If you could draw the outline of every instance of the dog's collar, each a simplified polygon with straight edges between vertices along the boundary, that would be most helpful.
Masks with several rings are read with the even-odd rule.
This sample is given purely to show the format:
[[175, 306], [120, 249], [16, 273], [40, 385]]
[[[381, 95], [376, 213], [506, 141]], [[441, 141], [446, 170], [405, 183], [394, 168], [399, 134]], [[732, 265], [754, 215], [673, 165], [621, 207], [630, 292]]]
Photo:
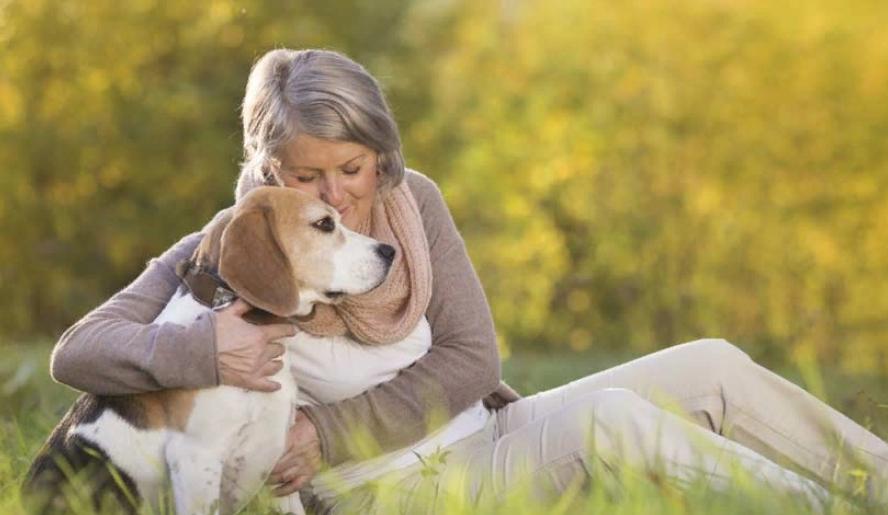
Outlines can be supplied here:
[[[178, 270], [184, 283], [194, 299], [201, 304], [214, 310], [222, 308], [233, 302], [239, 297], [218, 274], [202, 268], [198, 265], [188, 262], [183, 262]], [[280, 317], [259, 308], [253, 307], [252, 311], [252, 318], [262, 323], [303, 322], [312, 319], [315, 311], [312, 305], [312, 310], [308, 315], [300, 316]]]
[[213, 309], [217, 309], [226, 306], [238, 298], [237, 294], [216, 274], [203, 269], [198, 266], [191, 266], [185, 272], [182, 279], [194, 299], [203, 305]]

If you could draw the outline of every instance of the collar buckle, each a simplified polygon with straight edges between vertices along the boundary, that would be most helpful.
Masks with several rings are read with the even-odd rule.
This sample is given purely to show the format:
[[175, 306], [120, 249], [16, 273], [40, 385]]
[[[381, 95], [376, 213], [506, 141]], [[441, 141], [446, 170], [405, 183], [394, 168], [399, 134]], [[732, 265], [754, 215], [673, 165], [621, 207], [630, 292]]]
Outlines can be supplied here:
[[216, 274], [197, 265], [192, 264], [188, 264], [181, 276], [183, 281], [193, 298], [203, 305], [215, 310], [221, 309], [233, 303], [238, 297], [236, 293], [228, 287], [224, 280]]
[[215, 310], [223, 309], [234, 302], [237, 298], [236, 294], [232, 291], [221, 285], [218, 285], [215, 290], [211, 302], [211, 308]]

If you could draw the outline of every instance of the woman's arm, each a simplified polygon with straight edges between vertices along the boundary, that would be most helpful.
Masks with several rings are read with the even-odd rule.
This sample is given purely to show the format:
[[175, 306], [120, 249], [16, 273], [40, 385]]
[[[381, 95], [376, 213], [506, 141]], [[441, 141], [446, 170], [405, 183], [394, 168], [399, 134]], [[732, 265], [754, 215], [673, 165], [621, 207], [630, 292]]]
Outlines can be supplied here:
[[[408, 172], [406, 178], [419, 206], [429, 244], [433, 274], [433, 294], [426, 314], [432, 329], [433, 343], [428, 353], [393, 379], [353, 398], [333, 404], [301, 408], [318, 430], [324, 460], [332, 466], [356, 456], [348, 444], [357, 427], [361, 433], [375, 435], [383, 451], [394, 450], [418, 441], [434, 428], [428, 425], [438, 410], [449, 419], [498, 388], [500, 377], [500, 363], [492, 318], [484, 293], [450, 213], [438, 188], [431, 180], [415, 172]], [[438, 417], [438, 424], [445, 422]]]
[[214, 330], [214, 318], [211, 313], [202, 314], [195, 322], [187, 326], [170, 323], [152, 324], [181, 283], [175, 272], [176, 263], [191, 256], [202, 237], [198, 232], [183, 238], [158, 258], [152, 260], [136, 280], [78, 321], [62, 335], [52, 354], [51, 373], [55, 380], [77, 389], [97, 394], [120, 395], [170, 388], [199, 388], [218, 384]]

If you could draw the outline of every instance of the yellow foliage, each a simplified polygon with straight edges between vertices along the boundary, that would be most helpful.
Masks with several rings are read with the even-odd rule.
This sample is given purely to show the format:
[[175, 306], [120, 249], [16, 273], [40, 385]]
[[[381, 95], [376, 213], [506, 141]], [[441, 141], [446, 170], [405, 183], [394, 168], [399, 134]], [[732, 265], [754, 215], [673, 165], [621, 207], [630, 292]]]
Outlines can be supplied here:
[[504, 352], [510, 347], [562, 346], [576, 350], [604, 346], [649, 350], [703, 336], [723, 336], [745, 347], [839, 362], [858, 372], [884, 368], [888, 325], [888, 157], [884, 145], [888, 120], [888, 3], [818, 0], [792, 5], [764, 0], [682, 0], [469, 2], [350, 1], [337, 10], [318, 4], [217, 0], [205, 3], [95, 0], [88, 2], [10, 2], [0, 9], [0, 211], [0, 283], [28, 297], [2, 304], [0, 333], [58, 331], [135, 276], [148, 258], [204, 223], [215, 210], [229, 204], [240, 152], [238, 106], [249, 67], [257, 56], [274, 46], [338, 48], [377, 72], [400, 123], [408, 165], [434, 177], [442, 187], [487, 292]]
[[[464, 5], [450, 44], [438, 57], [435, 99], [444, 108], [422, 124], [424, 147], [434, 149], [434, 133], [459, 134], [460, 144], [451, 148], [440, 175], [461, 226], [484, 219], [484, 229], [466, 231], [467, 240], [493, 305], [499, 329], [513, 345], [568, 345], [579, 350], [594, 337], [595, 344], [650, 349], [701, 336], [725, 336], [743, 345], [769, 345], [789, 355], [803, 349], [827, 360], [846, 355], [853, 348], [878, 349], [888, 337], [888, 301], [877, 285], [888, 286], [886, 155], [882, 149], [888, 117], [884, 94], [888, 87], [888, 37], [878, 28], [888, 20], [886, 6], [819, 1], [797, 6], [767, 2], [633, 1], [614, 4], [574, 0]], [[529, 285], [533, 276], [532, 303], [515, 303], [516, 293]], [[531, 222], [537, 231], [552, 231], [557, 238], [526, 238]], [[519, 257], [522, 253], [559, 261], [557, 266]], [[543, 257], [533, 240], [553, 245]]]

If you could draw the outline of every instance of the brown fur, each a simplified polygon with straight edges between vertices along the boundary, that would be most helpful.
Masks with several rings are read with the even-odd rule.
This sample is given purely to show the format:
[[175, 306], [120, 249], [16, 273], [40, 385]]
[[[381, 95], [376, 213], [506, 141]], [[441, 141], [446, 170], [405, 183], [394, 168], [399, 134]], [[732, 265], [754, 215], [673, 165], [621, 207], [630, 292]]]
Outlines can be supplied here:
[[142, 406], [146, 428], [152, 429], [169, 428], [184, 431], [192, 409], [194, 400], [197, 390], [189, 389], [171, 389], [134, 395], [133, 400]]
[[[280, 237], [279, 216], [268, 206], [261, 205], [251, 209], [244, 209], [237, 213], [223, 233], [219, 269], [219, 274], [237, 294], [254, 306], [280, 316], [288, 316], [294, 314], [298, 307], [298, 287], [293, 276], [291, 263]], [[231, 244], [232, 240], [239, 243]]]
[[195, 251], [193, 258], [194, 262], [203, 269], [217, 270], [219, 260], [222, 238], [223, 233], [234, 215], [234, 207], [229, 207], [217, 213], [214, 217], [203, 229], [204, 236]]

